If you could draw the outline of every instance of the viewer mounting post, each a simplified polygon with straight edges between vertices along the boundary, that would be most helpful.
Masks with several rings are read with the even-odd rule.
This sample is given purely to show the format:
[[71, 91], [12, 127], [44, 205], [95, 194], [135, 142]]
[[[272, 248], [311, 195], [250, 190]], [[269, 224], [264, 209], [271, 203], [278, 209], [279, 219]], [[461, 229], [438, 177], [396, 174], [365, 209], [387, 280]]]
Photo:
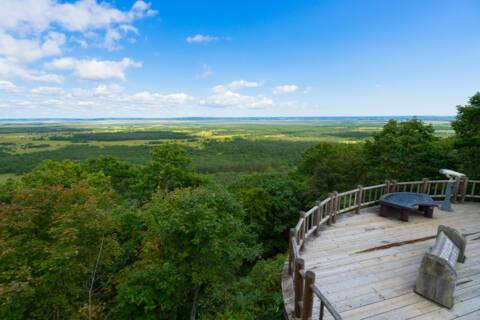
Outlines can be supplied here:
[[[446, 169], [440, 169], [438, 173], [445, 175], [449, 180], [446, 187], [445, 194], [445, 198], [440, 207], [440, 210], [445, 211], [449, 211], [449, 212], [453, 211], [451, 205], [452, 199], [455, 204], [458, 194], [459, 185], [461, 180], [466, 178], [465, 174], [457, 172], [452, 170]], [[455, 185], [455, 193], [453, 189]], [[452, 193], [453, 192], [453, 200], [452, 197]]]

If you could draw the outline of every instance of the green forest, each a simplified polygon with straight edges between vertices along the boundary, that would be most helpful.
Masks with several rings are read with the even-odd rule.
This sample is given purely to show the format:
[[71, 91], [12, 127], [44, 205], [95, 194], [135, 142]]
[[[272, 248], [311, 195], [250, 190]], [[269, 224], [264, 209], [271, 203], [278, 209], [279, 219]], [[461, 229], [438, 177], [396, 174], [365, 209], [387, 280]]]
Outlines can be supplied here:
[[0, 183], [0, 319], [282, 319], [283, 309], [280, 286], [289, 230], [297, 221], [299, 213], [330, 192], [347, 190], [393, 179], [404, 181], [439, 177], [439, 168], [447, 168], [462, 172], [472, 179], [480, 179], [480, 93], [475, 93], [467, 105], [459, 106], [455, 120], [450, 124], [432, 124], [415, 119], [382, 123], [310, 125], [220, 124], [193, 126], [176, 123], [157, 131], [149, 127], [144, 130], [107, 129], [84, 126], [0, 126], [0, 170], [4, 177]]

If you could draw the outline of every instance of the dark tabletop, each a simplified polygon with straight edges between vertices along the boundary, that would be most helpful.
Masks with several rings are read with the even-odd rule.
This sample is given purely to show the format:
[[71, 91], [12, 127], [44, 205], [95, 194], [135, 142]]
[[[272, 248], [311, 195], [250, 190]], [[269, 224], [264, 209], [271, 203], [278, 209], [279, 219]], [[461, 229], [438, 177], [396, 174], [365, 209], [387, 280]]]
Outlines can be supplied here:
[[437, 206], [437, 203], [428, 195], [423, 193], [405, 192], [394, 192], [396, 193], [391, 193], [383, 195], [380, 199], [380, 202], [393, 204], [401, 206], [406, 207], [412, 208], [418, 205], [427, 206]]

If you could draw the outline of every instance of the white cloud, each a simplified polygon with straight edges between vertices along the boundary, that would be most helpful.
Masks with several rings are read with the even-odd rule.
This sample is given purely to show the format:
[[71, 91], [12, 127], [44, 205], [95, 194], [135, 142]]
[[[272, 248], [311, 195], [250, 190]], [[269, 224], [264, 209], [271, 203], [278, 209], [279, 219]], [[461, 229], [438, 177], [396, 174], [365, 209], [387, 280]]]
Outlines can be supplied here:
[[40, 102], [42, 103], [40, 104], [47, 106], [57, 106], [64, 105], [65, 103], [63, 100], [59, 99], [48, 99]]
[[149, 16], [155, 15], [157, 11], [151, 9], [151, 5], [143, 1], [136, 1], [129, 11], [122, 11], [115, 8], [105, 2], [98, 3], [97, 0], [81, 0], [70, 3], [66, 3], [55, 0], [16, 0], [14, 1], [4, 1], [0, 15], [0, 28], [8, 30], [28, 32], [42, 32], [56, 25], [69, 31], [76, 32], [81, 32], [93, 29], [107, 29], [116, 24], [129, 24], [136, 20]]
[[228, 90], [223, 92], [217, 92], [211, 95], [204, 99], [200, 99], [200, 104], [206, 106], [210, 107], [225, 108], [229, 107], [252, 108], [263, 108], [270, 107], [275, 105], [274, 101], [270, 98], [265, 96], [259, 95], [256, 96], [242, 95], [236, 92]]
[[32, 72], [27, 70], [27, 72], [24, 77], [26, 79], [34, 81], [45, 82], [55, 83], [59, 84], [63, 83], [63, 77], [59, 75], [55, 74], [39, 72], [35, 72], [33, 74]]
[[243, 80], [236, 80], [226, 85], [218, 85], [213, 87], [212, 89], [212, 93], [222, 93], [230, 90], [234, 91], [245, 88], [254, 88], [259, 87], [263, 84], [260, 82], [249, 81]]
[[232, 90], [244, 88], [253, 88], [258, 87], [262, 85], [260, 82], [256, 82], [243, 80], [234, 80], [236, 81], [232, 81], [228, 86]]
[[122, 39], [122, 35], [119, 30], [115, 29], [108, 29], [105, 35], [104, 45], [107, 49], [111, 50], [115, 50], [120, 48], [117, 46], [117, 42]]
[[56, 95], [63, 94], [64, 92], [63, 88], [57, 87], [44, 86], [40, 87], [34, 88], [30, 90], [31, 93], [41, 95]]
[[0, 76], [5, 77], [16, 77], [28, 80], [46, 82], [59, 83], [63, 83], [63, 77], [59, 75], [50, 73], [46, 73], [42, 71], [30, 70], [18, 64], [8, 60], [0, 58]]
[[142, 18], [145, 16], [153, 16], [159, 13], [155, 10], [151, 9], [151, 4], [141, 0], [134, 2], [134, 4], [130, 12], [131, 18], [138, 19]]
[[9, 81], [4, 80], [0, 80], [0, 91], [13, 92], [17, 92], [19, 89], [15, 84]]
[[191, 44], [194, 43], [206, 43], [216, 41], [218, 41], [220, 37], [208, 35], [196, 34], [197, 35], [187, 37], [185, 41]]
[[[83, 48], [93, 45], [113, 50], [121, 48], [118, 43], [128, 35], [128, 41], [133, 42], [132, 35], [138, 35], [138, 29], [132, 25], [136, 20], [155, 15], [157, 11], [151, 9], [151, 4], [141, 0], [135, 1], [129, 10], [121, 10], [116, 8], [108, 2], [100, 0], [79, 0], [68, 2], [57, 0], [17, 0], [13, 1], [3, 1], [0, 13], [0, 76], [19, 77], [29, 80], [60, 83], [64, 79], [60, 76], [33, 69], [30, 63], [53, 56], [61, 56], [68, 43], [78, 43]], [[81, 78], [104, 79], [112, 78], [121, 79], [125, 78], [124, 72], [126, 68], [140, 66], [136, 62], [124, 59], [119, 64], [112, 66], [97, 60], [100, 69], [97, 75], [91, 71], [82, 71], [95, 64], [96, 60], [90, 60], [91, 64], [83, 63], [87, 60], [80, 60], [77, 72]]]
[[180, 93], [166, 94], [167, 95], [157, 93], [153, 93], [146, 91], [140, 92], [126, 97], [125, 100], [129, 102], [144, 104], [161, 105], [179, 105], [194, 101], [192, 97], [184, 93]]
[[66, 38], [64, 34], [55, 32], [49, 32], [45, 37], [43, 41], [40, 41], [36, 39], [17, 39], [4, 32], [0, 32], [0, 55], [10, 60], [31, 62], [42, 58], [61, 54], [61, 47], [65, 42]]
[[[108, 29], [105, 34], [102, 46], [106, 48], [111, 51], [121, 49], [118, 43], [124, 36], [130, 33], [137, 35], [139, 34], [138, 29], [131, 25], [124, 24], [117, 27], [119, 28]], [[130, 37], [129, 40], [131, 42], [135, 42], [135, 39]]]
[[138, 68], [142, 66], [142, 62], [136, 62], [128, 58], [124, 58], [120, 61], [102, 60], [90, 59], [92, 60], [81, 60], [67, 57], [65, 58], [60, 58], [46, 64], [45, 67], [49, 69], [62, 70], [72, 70], [79, 78], [89, 80], [106, 80], [113, 79], [124, 80], [126, 79], [125, 75], [127, 68]]
[[[94, 0], [82, 0], [66, 3], [55, 0], [18, 0], [4, 2], [0, 11], [0, 77], [7, 78], [20, 78], [25, 80], [55, 83], [63, 83], [63, 77], [57, 74], [44, 71], [32, 63], [49, 57], [62, 55], [67, 39], [66, 35], [58, 30], [82, 33], [80, 38], [74, 34], [69, 34], [69, 41], [77, 41], [83, 47], [87, 47], [89, 41], [96, 41], [100, 45], [112, 49], [118, 48], [117, 43], [127, 34], [138, 34], [138, 30], [132, 25], [133, 21], [156, 14], [151, 8], [150, 4], [143, 1], [136, 1], [130, 10], [124, 11], [118, 10], [107, 3]], [[72, 70], [79, 78], [96, 80], [117, 79], [124, 80], [126, 69], [134, 67], [140, 67], [141, 63], [126, 58], [120, 61], [77, 60], [67, 58], [55, 60], [51, 69]], [[60, 94], [60, 91], [52, 89], [54, 87], [41, 87], [30, 90], [34, 94]], [[104, 95], [107, 91], [118, 92], [113, 86], [104, 87], [98, 86], [96, 95]], [[16, 90], [6, 82], [2, 82], [2, 90]]]
[[109, 84], [101, 84], [91, 89], [77, 88], [72, 90], [66, 94], [67, 97], [74, 98], [93, 98], [97, 97], [110, 98], [114, 98], [117, 100], [119, 100], [118, 94], [122, 93], [124, 89], [123, 87], [114, 83]]
[[281, 85], [274, 87], [273, 93], [276, 94], [284, 94], [296, 92], [299, 88], [297, 85], [289, 84], [285, 85]]
[[202, 66], [202, 72], [196, 76], [198, 77], [196, 78], [202, 79], [206, 79], [213, 75], [213, 70], [210, 65], [204, 64]]
[[111, 83], [113, 84], [106, 84], [108, 85], [102, 84], [97, 86], [93, 91], [93, 95], [96, 96], [108, 96], [112, 95], [117, 94], [123, 91], [123, 87], [122, 87], [117, 84]]
[[78, 101], [78, 105], [81, 106], [93, 106], [96, 104], [92, 101]]

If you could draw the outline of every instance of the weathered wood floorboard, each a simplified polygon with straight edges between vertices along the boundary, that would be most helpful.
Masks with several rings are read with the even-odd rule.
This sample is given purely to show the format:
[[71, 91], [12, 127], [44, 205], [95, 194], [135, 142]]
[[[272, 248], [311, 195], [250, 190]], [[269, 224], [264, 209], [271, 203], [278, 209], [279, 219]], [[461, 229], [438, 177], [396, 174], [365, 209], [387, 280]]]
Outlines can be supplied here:
[[[369, 319], [373, 320], [386, 319], [460, 319], [465, 320], [480, 319], [480, 203], [453, 204], [454, 213], [446, 213], [436, 209], [432, 220], [417, 214], [411, 214], [409, 223], [400, 221], [394, 213], [386, 218], [378, 216], [377, 208], [363, 209], [359, 215], [351, 214], [339, 216], [336, 224], [329, 226], [321, 226], [320, 237], [311, 237], [305, 244], [305, 248], [301, 253], [305, 261], [307, 269], [315, 272], [317, 285], [344, 319]], [[457, 264], [458, 281], [454, 297], [456, 303], [452, 309], [446, 309], [414, 293], [413, 289], [422, 257], [436, 239], [427, 237], [435, 236], [437, 228], [441, 223], [455, 228], [467, 236], [466, 260], [464, 264]], [[285, 279], [283, 285], [287, 309], [292, 309], [291, 288]], [[314, 299], [313, 319], [318, 319], [319, 309], [319, 300]], [[327, 313], [325, 319], [332, 319]]]

